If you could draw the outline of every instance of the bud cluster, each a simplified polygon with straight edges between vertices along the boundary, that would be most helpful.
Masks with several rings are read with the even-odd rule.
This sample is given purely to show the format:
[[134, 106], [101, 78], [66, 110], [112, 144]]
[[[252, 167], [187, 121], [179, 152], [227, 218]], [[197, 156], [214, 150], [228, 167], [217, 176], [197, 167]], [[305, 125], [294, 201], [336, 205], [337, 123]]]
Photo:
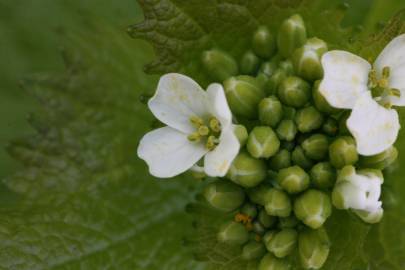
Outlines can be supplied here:
[[320, 58], [328, 49], [326, 42], [316, 37], [308, 38], [304, 22], [300, 15], [294, 15], [284, 20], [277, 32], [261, 25], [252, 35], [251, 48], [245, 52], [239, 62], [223, 51], [213, 50], [204, 53], [202, 63], [213, 79], [223, 84], [228, 104], [239, 125], [234, 129], [241, 145], [241, 151], [232, 164], [225, 178], [209, 183], [204, 192], [205, 198], [213, 208], [230, 213], [235, 213], [234, 218], [220, 228], [217, 237], [218, 241], [232, 245], [241, 245], [243, 259], [258, 261], [258, 270], [276, 269], [278, 270], [289, 269], [289, 257], [298, 249], [301, 266], [307, 269], [320, 269], [328, 258], [330, 242], [327, 233], [323, 226], [332, 213], [333, 204], [337, 201], [342, 202], [342, 194], [334, 194], [336, 200], [332, 200], [331, 194], [342, 170], [348, 166], [376, 171], [380, 171], [391, 165], [397, 157], [397, 152], [394, 147], [376, 156], [362, 157], [357, 153], [355, 141], [346, 128], [347, 112], [331, 107], [319, 91], [319, 81], [324, 76]]

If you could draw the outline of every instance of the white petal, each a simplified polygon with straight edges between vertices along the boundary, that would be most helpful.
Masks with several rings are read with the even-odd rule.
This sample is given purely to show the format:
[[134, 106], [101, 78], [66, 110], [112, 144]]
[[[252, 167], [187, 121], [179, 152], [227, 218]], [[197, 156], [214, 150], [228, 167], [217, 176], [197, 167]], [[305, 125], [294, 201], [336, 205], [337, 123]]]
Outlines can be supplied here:
[[397, 111], [392, 109], [387, 109], [380, 105], [374, 100], [371, 97], [370, 93], [368, 91], [357, 101], [347, 121], [347, 126], [357, 143], [357, 150], [359, 154], [367, 156], [374, 155], [382, 152], [389, 148], [396, 140], [400, 126]]
[[190, 168], [199, 160], [200, 160], [207, 151], [203, 143], [192, 143], [187, 139], [187, 135], [169, 127], [163, 127], [147, 133], [141, 140], [138, 149], [138, 155], [141, 159], [145, 160], [149, 167], [150, 174], [156, 177], [163, 178], [169, 178], [181, 174]]
[[324, 71], [324, 77], [320, 84], [319, 89], [320, 93], [323, 95], [330, 105], [336, 108], [344, 108], [349, 109], [353, 108], [357, 98], [361, 96], [362, 93], [367, 91], [368, 75], [372, 66], [368, 62], [360, 57], [345, 51], [335, 51], [337, 50], [325, 53], [322, 58], [322, 64]]
[[399, 89], [401, 92], [401, 97], [399, 98], [391, 96], [391, 103], [395, 105], [401, 106], [405, 106], [405, 35], [401, 35], [392, 40], [384, 49], [378, 57], [374, 65], [380, 76], [383, 68], [387, 66], [390, 67], [390, 72], [389, 87]]
[[223, 127], [226, 127], [230, 125], [232, 120], [232, 114], [228, 105], [224, 90], [222, 85], [217, 83], [216, 83], [209, 85], [209, 86], [207, 90], [208, 100], [208, 105], [212, 114], [218, 119]]
[[232, 125], [227, 129], [223, 130], [220, 137], [220, 144], [212, 151], [207, 153], [205, 157], [204, 163], [205, 173], [210, 176], [215, 177], [223, 177], [227, 172], [231, 164], [239, 152], [240, 144], [236, 136], [233, 131], [233, 127]]
[[171, 73], [161, 77], [155, 94], [148, 103], [149, 108], [157, 119], [169, 126], [185, 133], [192, 133], [195, 128], [190, 123], [190, 117], [193, 116], [203, 117], [207, 115], [206, 100], [206, 92], [194, 81], [189, 77], [179, 74]]

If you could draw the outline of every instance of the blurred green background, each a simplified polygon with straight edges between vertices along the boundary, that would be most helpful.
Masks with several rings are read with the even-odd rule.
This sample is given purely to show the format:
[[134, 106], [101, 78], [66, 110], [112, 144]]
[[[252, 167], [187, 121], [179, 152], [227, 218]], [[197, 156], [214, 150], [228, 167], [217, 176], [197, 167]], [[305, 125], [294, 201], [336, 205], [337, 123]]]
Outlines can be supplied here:
[[[1, 61], [0, 70], [0, 179], [18, 168], [18, 164], [9, 158], [4, 148], [11, 139], [23, 136], [29, 136], [33, 132], [26, 120], [30, 113], [35, 112], [37, 103], [19, 87], [19, 81], [27, 75], [45, 72], [56, 71], [63, 69], [63, 63], [59, 53], [62, 46], [59, 36], [59, 31], [76, 31], [85, 27], [86, 18], [93, 16], [101, 18], [109, 23], [125, 35], [126, 26], [142, 19], [142, 12], [136, 0], [119, 0], [115, 1], [107, 0], [0, 0], [0, 57]], [[345, 24], [363, 25], [365, 33], [373, 31], [377, 23], [385, 21], [401, 8], [405, 8], [405, 0], [347, 0], [350, 8], [345, 20]], [[344, 2], [337, 0], [326, 1], [325, 8]], [[131, 42], [129, 36], [127, 42]]]

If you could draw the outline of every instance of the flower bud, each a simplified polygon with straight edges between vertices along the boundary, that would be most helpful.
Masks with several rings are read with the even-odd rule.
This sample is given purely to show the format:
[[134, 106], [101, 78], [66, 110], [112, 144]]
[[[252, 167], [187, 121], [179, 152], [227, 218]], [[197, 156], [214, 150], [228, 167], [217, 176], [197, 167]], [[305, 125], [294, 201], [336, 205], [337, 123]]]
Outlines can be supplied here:
[[287, 77], [288, 76], [284, 69], [278, 68], [274, 73], [269, 79], [266, 86], [266, 93], [270, 95], [277, 94], [279, 88], [281, 84]]
[[228, 78], [237, 74], [238, 74], [238, 67], [237, 63], [232, 56], [223, 51], [217, 50], [218, 49], [214, 49], [203, 52], [202, 57], [202, 63], [204, 68], [207, 73], [214, 81], [218, 82], [222, 82]]
[[323, 115], [312, 106], [310, 106], [302, 109], [297, 112], [295, 120], [298, 130], [303, 133], [311, 132], [312, 131], [318, 129], [322, 126], [323, 122]]
[[245, 126], [241, 125], [234, 125], [234, 132], [239, 141], [241, 147], [242, 147], [246, 144], [248, 137], [248, 132]]
[[284, 119], [287, 120], [295, 120], [295, 118], [297, 111], [295, 108], [287, 106], [284, 106], [283, 109], [284, 114], [282, 115], [284, 115]]
[[224, 88], [228, 103], [233, 113], [238, 116], [242, 116], [250, 119], [257, 117], [257, 107], [259, 103], [264, 97], [264, 91], [260, 85], [256, 78], [244, 75], [240, 75], [242, 76], [232, 77], [224, 81]]
[[262, 58], [268, 59], [269, 58], [275, 53], [276, 47], [276, 42], [275, 38], [268, 28], [265, 26], [260, 26], [256, 31], [253, 36], [252, 46], [254, 51], [256, 55]]
[[300, 15], [294, 15], [284, 21], [281, 26], [279, 30], [277, 41], [278, 48], [281, 54], [286, 58], [287, 58], [292, 54], [295, 49], [301, 47], [305, 43], [307, 36], [305, 25], [303, 20]]
[[294, 165], [297, 165], [304, 169], [310, 169], [313, 165], [313, 161], [306, 156], [301, 146], [296, 146], [291, 155], [292, 161]]
[[268, 214], [274, 216], [282, 217], [286, 217], [290, 215], [292, 208], [291, 202], [289, 196], [284, 192], [280, 190], [274, 188], [272, 189], [266, 193], [264, 200], [265, 200], [265, 209], [267, 213]]
[[358, 160], [358, 155], [355, 140], [351, 137], [347, 136], [343, 136], [339, 138], [332, 142], [329, 148], [329, 154], [330, 162], [335, 168], [339, 169], [347, 165], [355, 164]]
[[291, 61], [287, 59], [287, 60], [282, 61], [279, 63], [279, 67], [286, 72], [287, 75], [290, 76], [294, 74], [294, 67], [292, 62]]
[[274, 74], [278, 67], [278, 61], [274, 60], [272, 60], [276, 58], [274, 58], [270, 61], [267, 61], [262, 64], [259, 72], [264, 74], [269, 78]]
[[329, 145], [328, 139], [325, 135], [321, 134], [314, 134], [308, 138], [303, 141], [302, 146], [303, 149], [306, 156], [314, 160], [323, 160], [328, 155]]
[[275, 156], [271, 157], [270, 162], [269, 160], [270, 169], [277, 171], [278, 171], [281, 169], [286, 168], [291, 166], [291, 155], [289, 151], [285, 149], [281, 149]]
[[280, 218], [279, 217], [279, 222], [278, 227], [282, 229], [289, 228], [294, 228], [299, 224], [299, 220], [297, 219], [295, 215], [289, 215], [291, 216]]
[[316, 165], [312, 167], [310, 173], [312, 182], [315, 187], [322, 189], [328, 189], [334, 186], [334, 184], [336, 180], [336, 171], [329, 162], [321, 162], [316, 164]]
[[260, 258], [266, 253], [266, 249], [263, 243], [260, 243], [256, 241], [250, 241], [245, 245], [243, 246], [242, 253], [242, 258], [245, 260], [251, 260]]
[[338, 124], [337, 120], [331, 117], [327, 118], [329, 119], [326, 119], [322, 126], [322, 131], [325, 133], [330, 136], [334, 136], [337, 134], [338, 130]]
[[217, 240], [222, 243], [225, 243], [229, 245], [242, 245], [245, 243], [249, 240], [249, 236], [248, 232], [245, 227], [245, 226], [240, 223], [239, 223], [232, 221], [221, 226], [221, 227], [217, 235]]
[[314, 81], [323, 77], [323, 70], [321, 62], [321, 58], [324, 53], [327, 52], [327, 44], [323, 40], [316, 38], [309, 38], [303, 46], [294, 51], [292, 56], [292, 60], [295, 72], [301, 77], [309, 81]]
[[295, 194], [301, 192], [306, 189], [308, 188], [310, 181], [309, 176], [303, 169], [298, 166], [294, 166], [283, 169], [280, 170], [277, 176], [277, 181], [281, 187], [289, 193], [291, 194]]
[[273, 187], [268, 184], [264, 184], [264, 183], [252, 188], [251, 188], [247, 190], [247, 194], [251, 202], [264, 206], [265, 204], [265, 198], [267, 195], [267, 194], [272, 188]]
[[304, 230], [299, 233], [298, 242], [298, 250], [299, 256], [302, 266], [306, 269], [319, 269], [323, 266], [325, 262], [328, 257], [330, 248], [330, 242], [327, 234], [323, 227], [317, 230], [307, 229]]
[[375, 224], [380, 222], [383, 217], [383, 212], [384, 212], [382, 208], [381, 208], [374, 212], [370, 212], [361, 210], [353, 210], [354, 213], [358, 216], [365, 222], [371, 224]]
[[240, 73], [242, 74], [249, 75], [253, 75], [258, 71], [260, 64], [260, 60], [253, 52], [249, 50], [242, 56], [240, 64]]
[[315, 106], [318, 110], [324, 113], [330, 114], [334, 114], [338, 112], [339, 112], [339, 110], [331, 106], [327, 101], [324, 96], [320, 93], [319, 89], [320, 81], [316, 81], [314, 84], [312, 93]]
[[390, 166], [397, 159], [398, 153], [397, 149], [393, 146], [390, 147], [390, 148], [383, 152], [379, 154], [371, 156], [361, 156], [360, 159], [360, 163], [361, 167], [378, 169], [382, 170]]
[[328, 195], [318, 190], [312, 189], [308, 190], [297, 198], [294, 203], [294, 210], [296, 217], [300, 220], [305, 224], [313, 229], [320, 228], [331, 214], [332, 210], [332, 206]]
[[262, 99], [259, 104], [259, 119], [262, 124], [270, 126], [274, 128], [279, 123], [283, 116], [283, 108], [281, 102], [274, 96], [270, 96], [270, 97]]
[[241, 213], [246, 215], [252, 218], [255, 218], [257, 215], [257, 209], [254, 204], [248, 203], [247, 203], [243, 205], [240, 211]]
[[228, 181], [224, 180], [218, 180], [207, 185], [204, 190], [203, 194], [209, 204], [213, 207], [219, 210], [230, 212], [235, 210], [243, 204], [245, 197], [245, 195], [242, 188]]
[[285, 104], [289, 106], [296, 107], [296, 108], [304, 106], [309, 100], [311, 95], [311, 91], [310, 86], [307, 82], [298, 77], [290, 76], [283, 80], [279, 86], [278, 91], [278, 95], [281, 101]]
[[274, 256], [273, 254], [269, 253], [266, 254], [261, 260], [259, 265], [258, 270], [289, 270], [290, 268], [290, 266], [286, 260], [279, 259]]
[[267, 229], [270, 228], [276, 223], [277, 219], [276, 217], [268, 215], [265, 210], [262, 209], [259, 213], [258, 217], [258, 221], [263, 225], [263, 227]]
[[258, 126], [253, 129], [249, 135], [247, 146], [248, 151], [253, 157], [258, 158], [268, 158], [276, 154], [280, 146], [280, 142], [277, 136], [274, 131], [270, 127], [264, 126]]
[[276, 130], [278, 136], [280, 140], [290, 141], [294, 140], [295, 137], [297, 133], [297, 129], [296, 125], [294, 121], [289, 119], [285, 119], [281, 121]]
[[282, 258], [290, 254], [294, 249], [296, 245], [298, 235], [296, 231], [292, 229], [284, 229], [279, 232], [276, 233], [271, 239], [266, 247], [269, 251], [273, 253], [276, 257], [281, 258]]
[[230, 167], [229, 172], [228, 170], [227, 176], [230, 180], [239, 185], [246, 188], [257, 186], [261, 182], [265, 179], [266, 175], [266, 165], [264, 161], [259, 159], [255, 159], [245, 152], [241, 152], [234, 160]]
[[272, 230], [267, 231], [264, 235], [263, 234], [262, 241], [265, 245], [267, 249], [269, 249], [268, 246], [270, 246], [270, 243], [273, 238], [277, 232], [278, 231]]

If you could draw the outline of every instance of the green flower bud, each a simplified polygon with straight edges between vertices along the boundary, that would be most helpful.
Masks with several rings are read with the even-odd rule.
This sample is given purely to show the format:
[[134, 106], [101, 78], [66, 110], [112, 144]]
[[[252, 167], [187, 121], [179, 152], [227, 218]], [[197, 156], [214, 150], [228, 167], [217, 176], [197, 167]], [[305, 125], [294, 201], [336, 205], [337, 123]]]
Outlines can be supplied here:
[[290, 254], [294, 249], [296, 247], [298, 235], [296, 231], [292, 229], [283, 229], [272, 237], [269, 243], [266, 247], [271, 252], [278, 258], [282, 258]]
[[268, 28], [265, 26], [260, 26], [256, 31], [253, 36], [252, 46], [255, 53], [257, 55], [262, 58], [266, 59], [271, 57], [275, 52], [276, 46], [276, 42], [275, 38]]
[[265, 245], [268, 251], [269, 249], [269, 248], [271, 241], [276, 234], [277, 232], [273, 230], [269, 230], [271, 231], [267, 231], [264, 235], [263, 234], [262, 241]]
[[291, 166], [291, 155], [289, 151], [285, 149], [281, 149], [276, 155], [271, 158], [269, 164], [271, 169], [277, 171], [278, 171], [281, 169], [286, 168]]
[[274, 57], [271, 61], [264, 62], [261, 66], [260, 69], [260, 73], [262, 73], [266, 75], [269, 78], [274, 74], [278, 67], [278, 61], [273, 61]]
[[308, 188], [310, 181], [309, 176], [303, 169], [298, 166], [294, 166], [283, 169], [280, 170], [277, 176], [277, 181], [281, 187], [289, 193], [291, 194], [295, 194], [301, 192], [306, 189]]
[[304, 106], [309, 100], [311, 95], [311, 88], [309, 84], [301, 78], [293, 76], [290, 76], [283, 80], [279, 86], [278, 91], [278, 95], [281, 101], [285, 104], [289, 106], [296, 107], [296, 108]]
[[267, 213], [268, 214], [274, 216], [282, 217], [286, 217], [290, 215], [292, 208], [291, 202], [289, 196], [284, 192], [280, 190], [274, 188], [272, 189], [266, 193], [264, 200], [265, 200], [265, 209]]
[[329, 118], [325, 120], [324, 124], [322, 126], [322, 131], [326, 133], [326, 134], [330, 136], [334, 136], [337, 134], [338, 130], [338, 121], [333, 118], [329, 117]]
[[312, 106], [310, 106], [302, 109], [298, 111], [295, 120], [298, 130], [303, 133], [311, 132], [312, 131], [318, 129], [322, 126], [323, 122], [323, 115]]
[[321, 58], [324, 53], [328, 51], [327, 44], [322, 40], [314, 37], [307, 40], [305, 44], [293, 52], [292, 59], [295, 72], [301, 77], [309, 81], [314, 81], [323, 77], [323, 70], [321, 62]]
[[281, 84], [287, 77], [288, 76], [285, 70], [278, 68], [274, 73], [269, 79], [266, 86], [266, 93], [270, 94], [268, 95], [277, 94], [279, 88]]
[[256, 241], [249, 241], [244, 247], [243, 245], [242, 254], [242, 258], [245, 260], [251, 260], [260, 258], [265, 255], [266, 251], [266, 249], [263, 243], [260, 243]]
[[314, 84], [313, 89], [313, 93], [312, 91], [313, 96], [314, 104], [315, 102], [315, 107], [320, 111], [324, 113], [330, 114], [334, 114], [340, 111], [338, 109], [331, 106], [320, 92], [319, 89], [320, 81], [316, 81]]
[[322, 189], [326, 189], [331, 188], [333, 187], [336, 180], [336, 171], [329, 162], [320, 162], [313, 166], [310, 172], [311, 177], [313, 185], [318, 188]]
[[361, 156], [360, 159], [360, 163], [361, 167], [378, 169], [382, 170], [388, 167], [392, 164], [394, 163], [398, 156], [398, 152], [396, 148], [392, 145], [390, 148], [383, 152], [379, 154], [371, 156]]
[[286, 260], [279, 259], [272, 254], [270, 253], [268, 253], [268, 254], [264, 256], [260, 262], [258, 269], [259, 270], [289, 270], [290, 268], [290, 266]]
[[313, 161], [306, 156], [301, 146], [296, 146], [292, 153], [292, 160], [293, 164], [297, 165], [304, 169], [310, 169], [313, 165]]
[[292, 107], [284, 106], [283, 109], [284, 114], [282, 115], [284, 115], [284, 119], [287, 120], [295, 120], [295, 118], [297, 111], [296, 109]]
[[245, 227], [245, 226], [240, 223], [239, 223], [232, 221], [221, 226], [221, 227], [217, 235], [217, 240], [222, 243], [225, 243], [229, 245], [242, 245], [245, 243], [249, 240], [249, 236], [248, 232]]
[[297, 127], [294, 121], [293, 120], [285, 119], [281, 121], [276, 130], [277, 136], [278, 134], [279, 139], [287, 141], [293, 141], [297, 133]]
[[383, 217], [383, 212], [384, 212], [381, 208], [381, 211], [371, 212], [360, 210], [353, 210], [354, 213], [358, 216], [365, 222], [371, 224], [375, 224], [380, 222]]
[[224, 81], [224, 88], [228, 103], [233, 113], [238, 116], [242, 116], [250, 119], [257, 117], [257, 107], [259, 103], [264, 97], [264, 91], [260, 85], [256, 78], [244, 75], [240, 75], [242, 76], [232, 77]]
[[255, 233], [259, 235], [263, 235], [266, 231], [264, 226], [258, 221], [254, 221], [252, 225], [253, 225], [253, 230]]
[[202, 63], [205, 70], [213, 80], [218, 82], [222, 82], [228, 78], [237, 74], [238, 74], [238, 67], [237, 63], [234, 58], [225, 52], [215, 49], [206, 51], [202, 53]]
[[334, 167], [338, 169], [342, 168], [347, 165], [352, 165], [357, 162], [359, 157], [357, 152], [355, 140], [351, 137], [347, 136], [343, 136], [338, 138], [330, 145], [329, 150], [329, 154], [330, 162]]
[[234, 128], [234, 132], [239, 141], [239, 142], [242, 148], [246, 143], [248, 138], [248, 132], [245, 126], [241, 125], [235, 125]]
[[299, 233], [298, 242], [298, 250], [299, 256], [302, 266], [306, 269], [319, 269], [323, 266], [327, 259], [329, 254], [330, 247], [330, 243], [329, 238], [324, 228], [321, 228], [316, 230], [308, 229], [303, 230]]
[[303, 20], [300, 15], [294, 15], [284, 21], [281, 26], [279, 30], [277, 42], [278, 48], [281, 54], [286, 58], [287, 58], [292, 54], [295, 49], [301, 47], [305, 43], [307, 36], [305, 25]]
[[267, 195], [267, 194], [272, 188], [270, 185], [266, 184], [261, 184], [253, 188], [251, 188], [247, 190], [247, 194], [251, 202], [264, 206], [265, 204], [265, 199]]
[[280, 146], [280, 142], [277, 136], [274, 131], [270, 127], [264, 126], [258, 126], [253, 129], [249, 135], [247, 146], [248, 151], [253, 157], [258, 158], [268, 158], [276, 154]]
[[240, 64], [240, 70], [241, 74], [249, 75], [253, 75], [254, 74], [258, 71], [260, 64], [260, 60], [252, 51], [248, 51], [242, 56]]
[[243, 205], [240, 211], [241, 213], [246, 215], [252, 218], [255, 218], [257, 215], [257, 209], [255, 205], [250, 203], [247, 203]]
[[294, 74], [294, 68], [293, 63], [289, 60], [285, 60], [279, 63], [279, 67], [286, 72], [286, 74], [290, 76]]
[[330, 199], [328, 195], [318, 190], [312, 189], [308, 190], [297, 198], [294, 203], [294, 210], [296, 217], [300, 220], [305, 224], [313, 229], [317, 229], [320, 228], [331, 214], [332, 210], [332, 207]]
[[263, 227], [267, 229], [270, 228], [276, 223], [277, 219], [276, 217], [268, 215], [265, 210], [262, 209], [259, 213], [258, 217], [258, 221], [263, 225]]
[[259, 119], [262, 124], [270, 126], [275, 128], [282, 118], [283, 114], [283, 108], [281, 103], [275, 96], [271, 96], [269, 97], [264, 99], [260, 101], [259, 106]]
[[308, 138], [303, 141], [302, 146], [303, 149], [306, 156], [314, 160], [323, 160], [328, 155], [329, 145], [328, 139], [325, 135], [321, 134], [314, 134]]
[[229, 172], [228, 170], [227, 176], [230, 180], [237, 184], [246, 188], [257, 186], [261, 182], [265, 179], [266, 175], [266, 165], [264, 161], [259, 159], [255, 159], [245, 152], [241, 152], [234, 160], [230, 167]]
[[296, 215], [289, 215], [291, 216], [280, 218], [279, 219], [279, 225], [278, 223], [279, 228], [283, 229], [288, 228], [294, 228], [299, 224], [299, 220], [294, 216]]
[[223, 211], [230, 212], [235, 210], [241, 206], [245, 199], [245, 195], [242, 188], [228, 181], [222, 180], [218, 180], [207, 185], [204, 190], [203, 194], [205, 198], [210, 205], [215, 208]]

